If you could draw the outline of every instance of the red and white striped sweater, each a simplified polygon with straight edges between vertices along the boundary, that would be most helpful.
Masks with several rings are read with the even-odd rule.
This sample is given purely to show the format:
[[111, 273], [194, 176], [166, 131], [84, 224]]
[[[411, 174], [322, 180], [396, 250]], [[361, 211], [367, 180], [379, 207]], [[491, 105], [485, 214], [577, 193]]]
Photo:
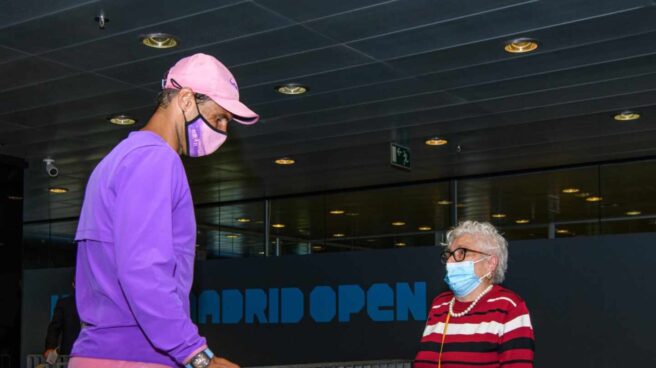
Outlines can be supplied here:
[[[534, 335], [528, 310], [524, 301], [513, 292], [498, 285], [494, 285], [490, 292], [483, 296], [470, 312], [461, 317], [451, 317], [447, 327], [441, 359], [441, 368], [453, 368], [474, 367], [489, 368], [493, 367], [524, 368], [533, 367], [534, 345]], [[449, 309], [449, 303], [453, 297], [453, 293], [449, 291], [439, 295], [434, 299], [421, 342], [421, 346], [414, 362], [414, 368], [437, 368], [440, 349]], [[465, 310], [471, 303], [463, 303], [456, 300], [453, 311], [457, 313]]]

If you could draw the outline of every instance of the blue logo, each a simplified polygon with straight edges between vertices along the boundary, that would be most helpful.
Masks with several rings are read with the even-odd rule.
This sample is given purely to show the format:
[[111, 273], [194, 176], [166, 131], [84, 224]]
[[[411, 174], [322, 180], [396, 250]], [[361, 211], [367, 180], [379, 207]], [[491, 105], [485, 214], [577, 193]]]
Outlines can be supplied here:
[[245, 289], [203, 290], [197, 296], [191, 295], [191, 310], [192, 318], [198, 325], [211, 324], [297, 324], [304, 320], [316, 323], [348, 323], [355, 317], [368, 319], [374, 322], [409, 321], [407, 320], [425, 321], [427, 312], [426, 282], [416, 282], [412, 283], [400, 282], [393, 285], [382, 283], [373, 284], [366, 288], [356, 284], [347, 284], [335, 286], [320, 285], [313, 288], [306, 294], [300, 288], [288, 287], [261, 289]]

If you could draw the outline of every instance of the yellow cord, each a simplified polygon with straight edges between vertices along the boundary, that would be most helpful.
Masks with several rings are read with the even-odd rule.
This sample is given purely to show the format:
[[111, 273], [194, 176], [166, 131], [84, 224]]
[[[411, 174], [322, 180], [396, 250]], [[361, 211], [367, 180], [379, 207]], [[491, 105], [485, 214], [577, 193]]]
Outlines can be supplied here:
[[442, 354], [444, 344], [446, 336], [446, 334], [449, 322], [451, 316], [449, 312], [447, 312], [447, 316], [442, 336], [442, 338], [438, 359], [438, 368], [441, 368], [441, 364]]

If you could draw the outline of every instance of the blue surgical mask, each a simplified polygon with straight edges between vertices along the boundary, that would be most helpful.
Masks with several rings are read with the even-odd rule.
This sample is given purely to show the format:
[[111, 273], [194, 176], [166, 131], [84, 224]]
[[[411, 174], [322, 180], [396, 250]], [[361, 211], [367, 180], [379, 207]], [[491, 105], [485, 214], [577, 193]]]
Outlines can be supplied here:
[[489, 273], [480, 278], [476, 275], [474, 267], [475, 263], [485, 260], [490, 256], [477, 260], [476, 262], [470, 261], [455, 262], [446, 264], [446, 269], [447, 273], [444, 280], [455, 295], [459, 297], [468, 295], [480, 285], [483, 278], [487, 277]]

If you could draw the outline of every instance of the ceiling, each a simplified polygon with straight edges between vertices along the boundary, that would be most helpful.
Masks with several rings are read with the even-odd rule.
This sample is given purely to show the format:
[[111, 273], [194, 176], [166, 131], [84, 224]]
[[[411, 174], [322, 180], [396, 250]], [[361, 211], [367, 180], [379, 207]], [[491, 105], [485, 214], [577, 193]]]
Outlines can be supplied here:
[[[405, 1], [201, 0], [186, 2], [163, 0], [128, 1], [11, 0], [3, 2], [0, 26], [0, 154], [24, 158], [28, 163], [25, 179], [25, 220], [29, 222], [78, 216], [86, 180], [97, 163], [128, 133], [144, 125], [153, 110], [162, 75], [177, 59], [199, 51], [216, 56], [232, 70], [240, 86], [242, 100], [263, 117], [255, 126], [231, 125], [229, 142], [211, 157], [184, 160], [196, 205], [204, 204], [509, 171], [656, 155], [656, 6], [652, 0], [561, 0], [539, 1], [501, 0], [411, 0]], [[143, 47], [138, 36], [152, 32], [172, 33], [181, 40], [178, 48], [159, 50]], [[398, 170], [389, 165], [389, 142], [398, 142], [412, 149], [412, 171]], [[505, 41], [526, 36], [539, 41], [537, 51], [521, 55], [504, 52]], [[291, 81], [310, 86], [309, 94], [286, 97], [274, 91], [275, 86]], [[107, 116], [123, 112], [138, 118], [138, 124], [127, 128], [108, 124]], [[624, 109], [638, 110], [643, 116], [639, 121], [618, 123], [611, 117]], [[55, 179], [47, 178], [42, 159], [54, 158], [61, 174]], [[447, 146], [431, 147], [423, 143], [430, 136], [444, 136], [450, 141]], [[272, 162], [283, 155], [296, 159], [295, 166], [279, 167]], [[47, 187], [68, 187], [69, 193], [49, 196]], [[110, 21], [101, 30], [94, 19], [101, 11]], [[214, 214], [199, 214], [201, 223], [212, 223]]]

